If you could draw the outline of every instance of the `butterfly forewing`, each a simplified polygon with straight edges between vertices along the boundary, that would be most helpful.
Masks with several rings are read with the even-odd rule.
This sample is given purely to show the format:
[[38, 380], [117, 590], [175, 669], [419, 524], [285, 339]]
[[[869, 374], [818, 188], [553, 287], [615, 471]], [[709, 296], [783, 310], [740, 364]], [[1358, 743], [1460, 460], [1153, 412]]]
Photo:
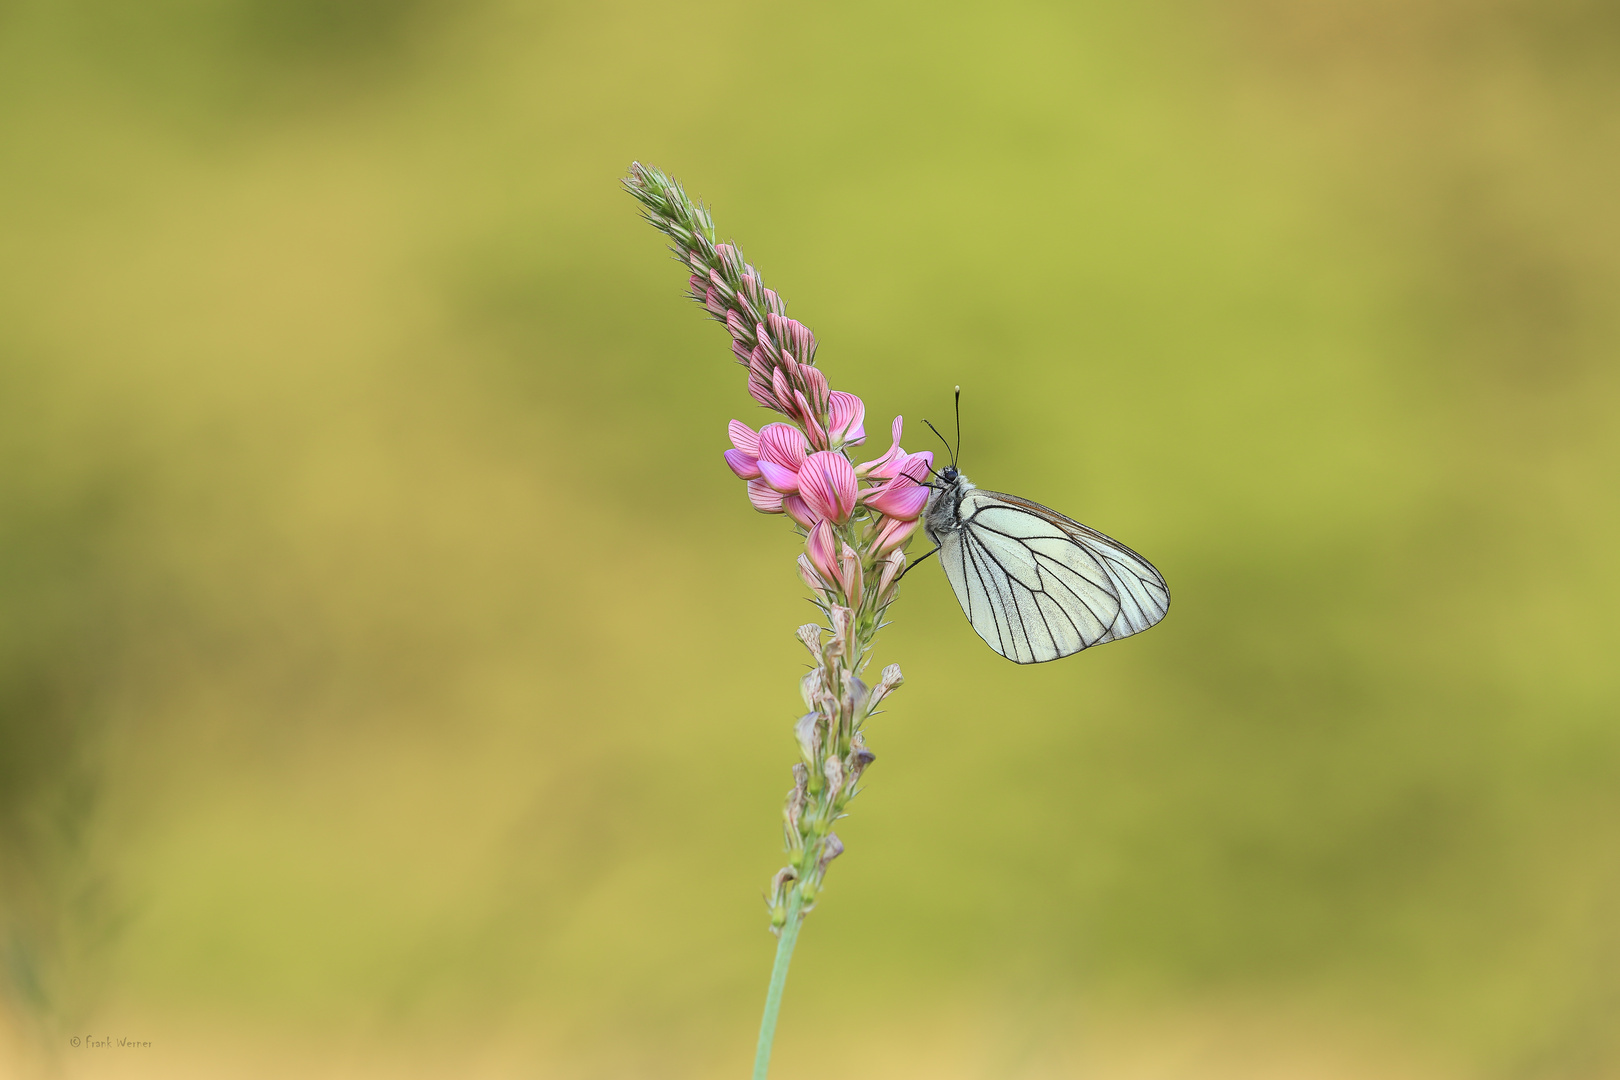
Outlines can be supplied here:
[[957, 510], [960, 527], [940, 537], [942, 566], [973, 629], [998, 653], [1022, 664], [1058, 659], [1096, 644], [1129, 636], [1158, 623], [1168, 609], [1169, 593], [1162, 577], [1147, 561], [1126, 546], [1051, 509], [1015, 496], [973, 488], [964, 495]]

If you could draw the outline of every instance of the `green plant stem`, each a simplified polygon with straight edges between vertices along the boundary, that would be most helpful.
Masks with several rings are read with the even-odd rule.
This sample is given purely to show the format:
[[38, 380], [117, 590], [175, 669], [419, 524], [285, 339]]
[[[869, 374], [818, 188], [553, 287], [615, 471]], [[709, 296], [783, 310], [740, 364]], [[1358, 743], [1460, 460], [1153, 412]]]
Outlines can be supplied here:
[[762, 1019], [753, 1073], [753, 1080], [766, 1080], [776, 1024], [792, 954], [803, 919], [801, 912], [802, 902], [799, 890], [795, 887], [790, 896], [786, 921], [781, 930]]

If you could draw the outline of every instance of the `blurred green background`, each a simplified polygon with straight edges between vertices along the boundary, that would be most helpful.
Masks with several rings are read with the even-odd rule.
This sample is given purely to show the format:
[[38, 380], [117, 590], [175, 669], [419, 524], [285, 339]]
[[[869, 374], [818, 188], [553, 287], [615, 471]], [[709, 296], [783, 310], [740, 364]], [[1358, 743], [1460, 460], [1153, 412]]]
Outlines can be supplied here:
[[[1620, 579], [1614, 565], [1620, 513], [1620, 16], [1601, 0], [1241, 0], [978, 4], [530, 3], [496, 0], [8, 0], [0, 8], [0, 888], [5, 1013], [0, 1073], [95, 1077], [719, 1077], [745, 1074], [772, 949], [760, 896], [778, 854], [806, 607], [783, 520], [754, 515], [719, 458], [729, 417], [761, 422], [721, 332], [681, 297], [684, 278], [616, 182], [635, 158], [680, 177], [820, 338], [823, 370], [867, 401], [876, 452], [890, 416], [948, 418], [951, 386], [964, 386], [964, 468], [976, 481], [1053, 504], [1150, 555], [1170, 580], [1176, 606], [1152, 634], [1050, 666], [1015, 668], [977, 641], [935, 568], [910, 578], [880, 652], [909, 678], [870, 734], [879, 758], [788, 984], [778, 1077], [1620, 1077]], [[142, 1050], [71, 1048], [80, 1032], [152, 1041]]]

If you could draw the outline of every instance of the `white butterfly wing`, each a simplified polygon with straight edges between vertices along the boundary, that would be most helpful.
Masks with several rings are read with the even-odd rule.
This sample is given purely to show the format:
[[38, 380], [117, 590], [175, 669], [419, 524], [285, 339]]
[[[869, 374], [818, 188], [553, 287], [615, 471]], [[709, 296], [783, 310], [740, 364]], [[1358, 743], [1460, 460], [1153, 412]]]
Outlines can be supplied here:
[[1131, 549], [1053, 510], [1018, 497], [974, 488], [964, 496], [958, 509], [961, 527], [942, 536], [941, 563], [963, 610], [976, 631], [998, 653], [1021, 664], [1044, 662], [1143, 631], [1162, 619], [1170, 604], [1167, 585], [1154, 567]]

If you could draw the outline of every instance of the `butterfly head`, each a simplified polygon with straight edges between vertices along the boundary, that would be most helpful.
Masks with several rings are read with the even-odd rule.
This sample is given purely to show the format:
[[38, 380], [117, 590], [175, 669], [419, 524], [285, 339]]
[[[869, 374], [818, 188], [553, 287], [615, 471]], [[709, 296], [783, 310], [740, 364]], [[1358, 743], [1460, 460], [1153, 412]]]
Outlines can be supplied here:
[[940, 471], [939, 476], [942, 481], [948, 485], [954, 483], [960, 475], [958, 469], [953, 465], [949, 465], [945, 469]]

